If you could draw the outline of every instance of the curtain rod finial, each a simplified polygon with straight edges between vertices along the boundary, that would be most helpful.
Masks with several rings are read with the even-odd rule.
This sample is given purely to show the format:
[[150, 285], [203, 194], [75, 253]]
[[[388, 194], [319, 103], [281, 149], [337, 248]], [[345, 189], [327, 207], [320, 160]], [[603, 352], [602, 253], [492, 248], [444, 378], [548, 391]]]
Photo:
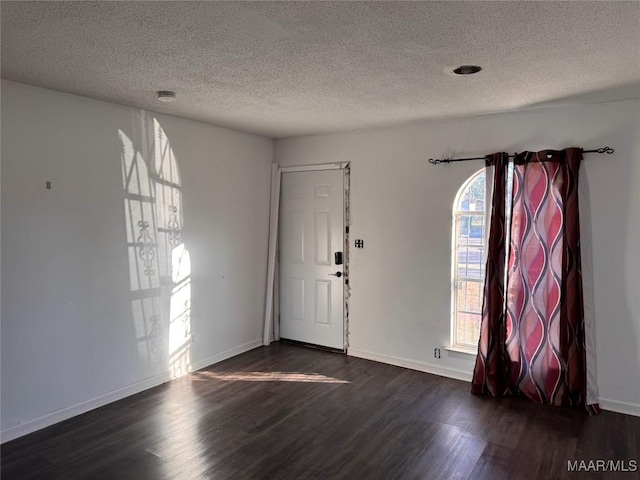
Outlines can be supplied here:
[[607, 146], [597, 150], [598, 153], [603, 153], [610, 154], [614, 153], [614, 149]]

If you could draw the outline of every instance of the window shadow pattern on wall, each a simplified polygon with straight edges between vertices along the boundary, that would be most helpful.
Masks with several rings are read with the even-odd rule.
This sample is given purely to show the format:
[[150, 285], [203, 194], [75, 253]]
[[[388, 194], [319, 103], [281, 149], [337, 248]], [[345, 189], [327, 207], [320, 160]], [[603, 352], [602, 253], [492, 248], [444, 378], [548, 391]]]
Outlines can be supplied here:
[[191, 266], [189, 253], [183, 241], [183, 220], [182, 187], [177, 161], [167, 135], [157, 120], [140, 111], [140, 120], [136, 122], [132, 140], [120, 129], [119, 134], [122, 147], [122, 170], [127, 248], [132, 311], [139, 357], [153, 367], [156, 374], [168, 369], [173, 379], [189, 372], [191, 368], [190, 348], [193, 341], [191, 329]]

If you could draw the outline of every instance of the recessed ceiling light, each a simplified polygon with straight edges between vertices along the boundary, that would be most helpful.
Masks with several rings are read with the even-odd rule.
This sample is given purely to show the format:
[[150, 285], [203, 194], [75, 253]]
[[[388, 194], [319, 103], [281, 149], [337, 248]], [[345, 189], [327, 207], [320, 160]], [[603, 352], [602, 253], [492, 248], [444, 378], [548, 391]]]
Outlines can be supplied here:
[[460, 75], [469, 75], [477, 73], [482, 70], [482, 68], [478, 66], [474, 65], [463, 65], [453, 70], [454, 73]]
[[175, 100], [176, 98], [176, 93], [172, 91], [165, 90], [161, 90], [156, 92], [156, 98], [161, 101], [166, 102], [171, 102]]

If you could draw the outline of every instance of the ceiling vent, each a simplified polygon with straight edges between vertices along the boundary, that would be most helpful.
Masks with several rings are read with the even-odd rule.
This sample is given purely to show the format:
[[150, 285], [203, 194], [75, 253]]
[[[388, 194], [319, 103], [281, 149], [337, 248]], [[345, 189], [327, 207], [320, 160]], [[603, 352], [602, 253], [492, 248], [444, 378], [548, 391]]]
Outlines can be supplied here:
[[463, 65], [453, 70], [454, 73], [458, 75], [471, 75], [477, 73], [482, 70], [482, 68], [478, 66], [474, 65]]

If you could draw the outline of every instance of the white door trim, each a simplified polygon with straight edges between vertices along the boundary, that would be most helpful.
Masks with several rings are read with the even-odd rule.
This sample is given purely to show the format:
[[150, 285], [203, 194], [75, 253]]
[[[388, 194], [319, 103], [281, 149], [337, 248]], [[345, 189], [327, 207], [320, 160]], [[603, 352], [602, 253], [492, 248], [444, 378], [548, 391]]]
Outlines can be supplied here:
[[279, 164], [272, 164], [271, 185], [270, 212], [270, 219], [268, 249], [268, 262], [267, 281], [263, 338], [263, 345], [268, 346], [272, 340], [274, 285], [276, 257], [279, 208], [281, 173], [279, 169]]
[[[338, 163], [281, 167], [276, 163], [272, 164], [270, 210], [270, 215], [268, 253], [267, 278], [263, 336], [263, 345], [267, 346], [273, 341], [279, 340], [279, 333], [278, 328], [274, 329], [274, 289], [276, 265], [276, 255], [278, 243], [278, 236], [280, 188], [281, 178], [281, 173], [308, 171], [331, 170], [344, 170], [349, 166], [349, 162]], [[345, 196], [345, 204], [347, 203], [347, 197]], [[343, 315], [347, 315], [346, 309]], [[345, 191], [345, 195], [349, 193]]]
[[343, 163], [324, 164], [312, 165], [293, 166], [287, 167], [283, 167], [278, 170], [282, 173], [293, 172], [310, 171], [333, 170], [345, 169], [348, 165], [348, 161]]

